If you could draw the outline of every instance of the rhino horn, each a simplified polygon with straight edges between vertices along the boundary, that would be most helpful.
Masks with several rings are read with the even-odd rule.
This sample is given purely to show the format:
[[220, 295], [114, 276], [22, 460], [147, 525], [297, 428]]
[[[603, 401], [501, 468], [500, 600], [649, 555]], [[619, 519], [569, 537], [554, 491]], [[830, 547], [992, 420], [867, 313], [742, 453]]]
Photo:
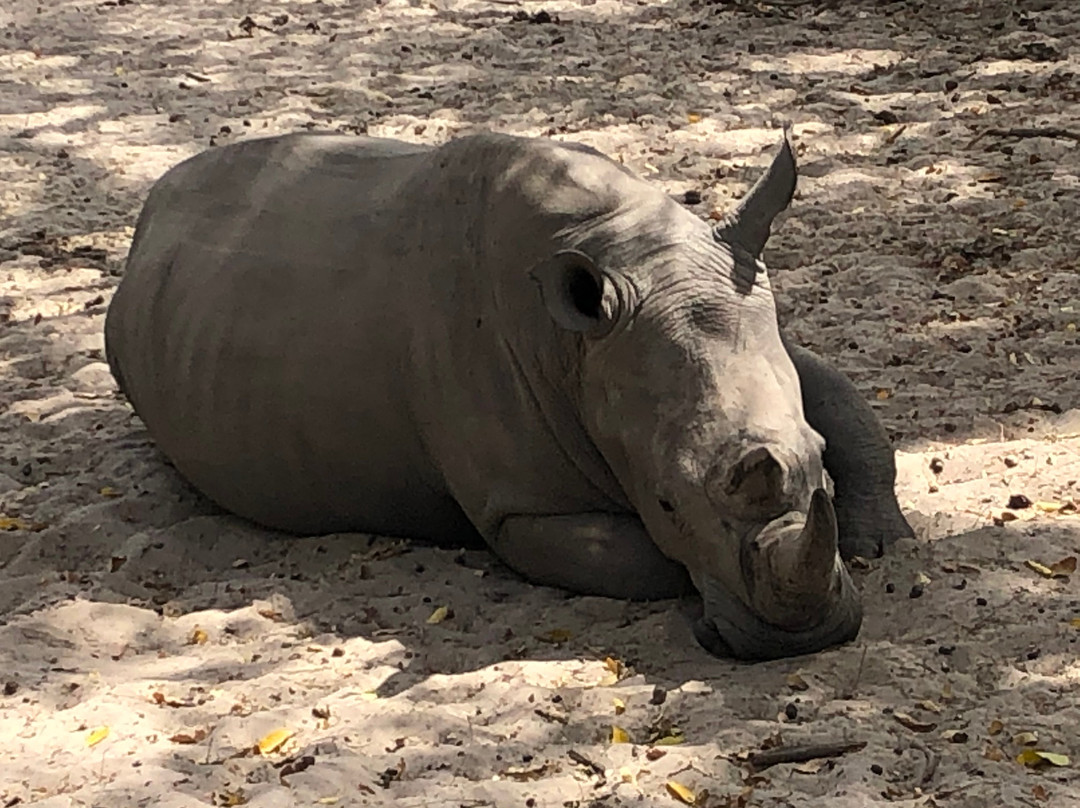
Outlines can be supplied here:
[[736, 208], [717, 225], [714, 236], [719, 240], [740, 245], [755, 257], [760, 256], [769, 237], [772, 223], [775, 217], [789, 205], [795, 191], [797, 176], [796, 160], [789, 138], [789, 125], [784, 126], [782, 146], [766, 172], [758, 180]]
[[813, 493], [805, 520], [784, 518], [783, 526], [767, 528], [754, 544], [762, 552], [754, 554], [754, 579], [760, 584], [754, 588], [755, 607], [771, 621], [793, 630], [819, 619], [816, 609], [830, 601], [838, 581], [836, 566], [838, 530], [835, 512], [829, 497], [824, 489], [818, 489]]

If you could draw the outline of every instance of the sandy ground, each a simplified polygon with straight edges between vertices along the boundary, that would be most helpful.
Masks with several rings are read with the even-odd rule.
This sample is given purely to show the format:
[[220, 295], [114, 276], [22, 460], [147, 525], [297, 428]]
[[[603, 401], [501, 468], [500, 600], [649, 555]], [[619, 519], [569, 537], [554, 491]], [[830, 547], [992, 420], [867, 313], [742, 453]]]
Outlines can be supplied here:
[[[1080, 592], [1068, 573], [1080, 547], [1073, 502], [1080, 467], [1080, 352], [1076, 330], [1080, 13], [1073, 0], [882, 2], [683, 0], [280, 2], [5, 0], [0, 10], [0, 463], [0, 806], [332, 805], [477, 806], [702, 806], [1080, 805]], [[900, 449], [900, 496], [919, 538], [855, 570], [868, 613], [858, 642], [810, 657], [750, 666], [709, 658], [693, 641], [677, 604], [628, 604], [525, 585], [481, 552], [443, 550], [354, 535], [285, 540], [220, 513], [184, 485], [155, 451], [102, 364], [102, 322], [145, 190], [169, 165], [216, 142], [304, 128], [361, 132], [432, 142], [478, 127], [586, 141], [678, 194], [700, 192], [699, 215], [723, 211], [765, 165], [783, 120], [794, 121], [803, 172], [798, 197], [769, 249], [782, 318], [800, 341], [833, 357], [874, 402]], [[838, 757], [753, 771], [747, 755], [768, 746], [844, 741], [866, 744]]]

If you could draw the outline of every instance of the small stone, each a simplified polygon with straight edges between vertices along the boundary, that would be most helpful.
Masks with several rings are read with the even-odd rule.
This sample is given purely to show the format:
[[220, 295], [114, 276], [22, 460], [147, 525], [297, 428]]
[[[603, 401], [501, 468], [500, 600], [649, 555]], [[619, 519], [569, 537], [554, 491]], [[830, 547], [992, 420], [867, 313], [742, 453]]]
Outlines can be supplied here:
[[787, 719], [793, 721], [797, 719], [798, 715], [798, 710], [797, 706], [793, 703], [788, 703], [784, 710], [785, 715]]
[[935, 457], [930, 460], [929, 466], [931, 471], [935, 474], [941, 474], [944, 469], [944, 464], [942, 459], [938, 457]]
[[871, 765], [870, 769], [873, 774], [878, 775], [883, 775], [883, 767], [877, 763]]
[[662, 705], [666, 700], [666, 690], [659, 686], [655, 686], [649, 701], [650, 705]]
[[1007, 455], [1003, 457], [1003, 462], [1006, 467], [1010, 468], [1014, 468], [1019, 464], [1019, 460], [1015, 456], [1011, 455]]
[[923, 584], [917, 583], [911, 587], [909, 594], [909, 598], [914, 599], [920, 598], [924, 592], [924, 588]]
[[12, 696], [18, 691], [19, 687], [18, 683], [13, 680], [9, 680], [4, 683], [3, 690], [3, 694], [6, 696]]
[[890, 582], [886, 584], [885, 589], [886, 593], [891, 594], [895, 592], [896, 588], [894, 583]]
[[686, 205], [696, 205], [702, 203], [702, 196], [699, 190], [688, 190], [684, 192], [683, 200]]
[[955, 645], [941, 645], [938, 649], [938, 653], [942, 655], [949, 656], [953, 654], [956, 649]]
[[988, 605], [987, 599], [983, 597], [977, 597], [976, 600], [976, 606], [984, 606]]
[[944, 87], [946, 92], [952, 92], [958, 88], [958, 81], [951, 79], [946, 80]]
[[1007, 505], [1008, 508], [1013, 510], [1029, 508], [1032, 504], [1032, 501], [1024, 494], [1014, 494], [1009, 497]]

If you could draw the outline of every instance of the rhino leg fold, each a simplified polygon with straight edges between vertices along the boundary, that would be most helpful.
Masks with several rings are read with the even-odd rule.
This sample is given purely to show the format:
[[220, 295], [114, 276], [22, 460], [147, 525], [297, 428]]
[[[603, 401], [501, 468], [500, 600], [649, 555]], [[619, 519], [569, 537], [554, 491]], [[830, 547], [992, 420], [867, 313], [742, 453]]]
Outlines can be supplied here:
[[581, 594], [636, 600], [652, 600], [678, 597], [692, 590], [692, 585], [684, 567], [663, 555], [650, 538], [637, 516], [606, 513], [583, 513], [566, 515], [521, 515], [506, 517], [491, 547], [504, 563], [531, 581]]
[[814, 353], [793, 344], [785, 338], [784, 343], [799, 375], [805, 415], [808, 422], [826, 441], [823, 463], [835, 486], [834, 506], [838, 523], [840, 555], [847, 560], [856, 555], [869, 558], [878, 557], [896, 540], [914, 535], [900, 508], [895, 495], [896, 466], [894, 452], [889, 439], [876, 414], [849, 379]]

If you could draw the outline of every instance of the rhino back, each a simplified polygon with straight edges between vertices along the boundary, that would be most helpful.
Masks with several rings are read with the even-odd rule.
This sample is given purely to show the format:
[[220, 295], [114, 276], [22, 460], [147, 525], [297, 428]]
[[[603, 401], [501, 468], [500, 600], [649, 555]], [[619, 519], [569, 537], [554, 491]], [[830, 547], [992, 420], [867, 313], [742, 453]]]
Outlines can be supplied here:
[[559, 387], [573, 369], [540, 316], [524, 273], [549, 232], [503, 232], [491, 225], [492, 188], [523, 167], [514, 139], [488, 138], [437, 149], [369, 139], [303, 135], [253, 141], [205, 153], [173, 168], [154, 186], [138, 223], [126, 271], [105, 323], [107, 350], [115, 375], [158, 445], [190, 481], [229, 510], [273, 527], [302, 532], [361, 530], [444, 539], [478, 528], [487, 534], [507, 512], [532, 512], [554, 507], [623, 507], [609, 473], [574, 418], [572, 393]]

